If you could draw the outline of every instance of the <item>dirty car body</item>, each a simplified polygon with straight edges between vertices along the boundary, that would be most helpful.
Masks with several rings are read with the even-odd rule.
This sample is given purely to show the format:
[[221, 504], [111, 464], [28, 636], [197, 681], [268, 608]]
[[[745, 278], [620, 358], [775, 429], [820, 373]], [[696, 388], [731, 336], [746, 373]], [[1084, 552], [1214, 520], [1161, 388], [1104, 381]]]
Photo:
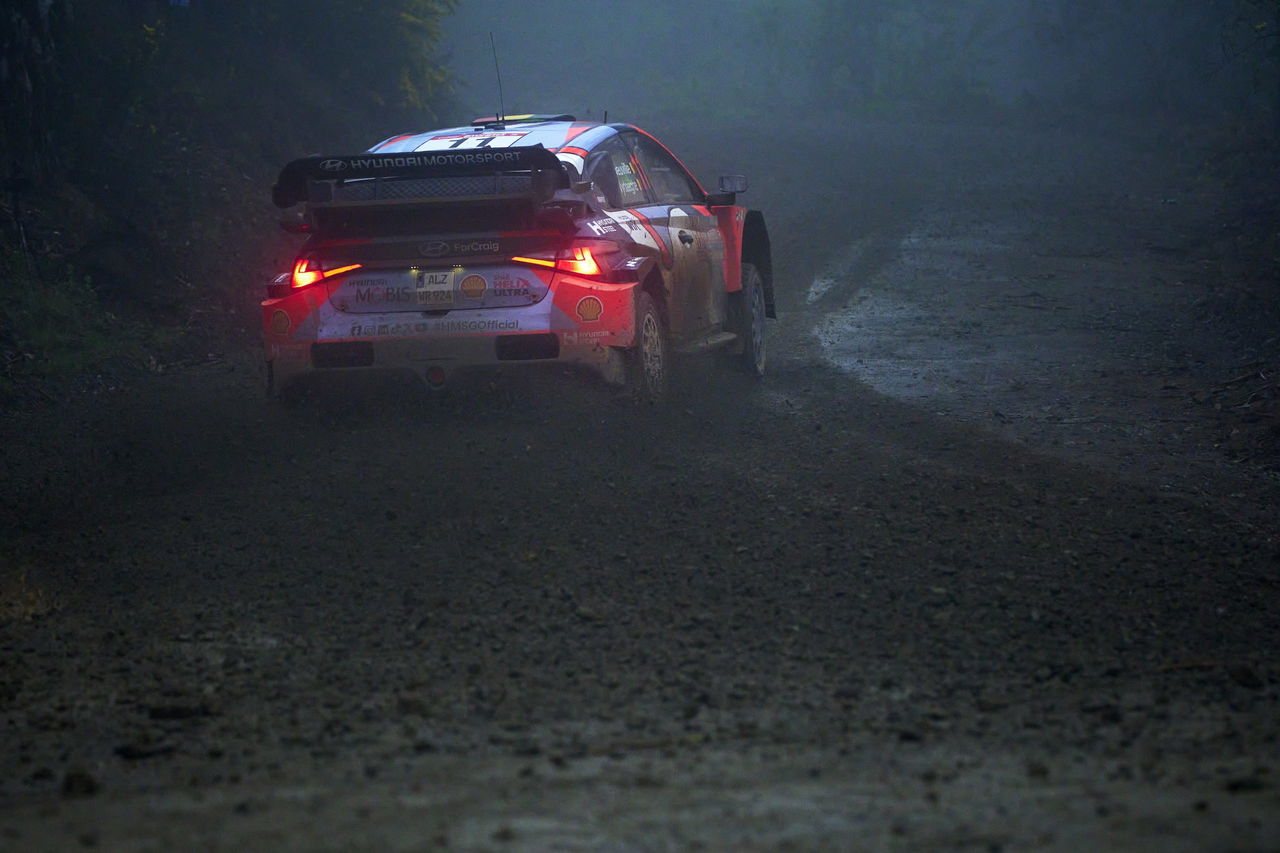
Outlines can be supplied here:
[[[278, 393], [302, 378], [333, 371], [410, 370], [438, 387], [456, 373], [520, 363], [582, 366], [617, 386], [636, 376], [645, 396], [660, 396], [662, 386], [646, 387], [642, 373], [655, 357], [637, 348], [660, 346], [658, 369], [665, 371], [668, 352], [743, 346], [752, 336], [751, 306], [743, 296], [744, 263], [756, 284], [756, 337], [763, 328], [761, 313], [774, 316], [769, 240], [762, 215], [736, 204], [735, 190], [745, 189], [745, 178], [721, 178], [721, 191], [709, 194], [660, 142], [635, 126], [574, 121], [571, 116], [526, 116], [391, 138], [358, 155], [309, 157], [286, 165], [272, 193], [277, 207], [302, 209], [286, 228], [308, 234], [291, 270], [275, 277], [261, 306], [270, 389]], [[638, 310], [651, 333], [637, 331]]]

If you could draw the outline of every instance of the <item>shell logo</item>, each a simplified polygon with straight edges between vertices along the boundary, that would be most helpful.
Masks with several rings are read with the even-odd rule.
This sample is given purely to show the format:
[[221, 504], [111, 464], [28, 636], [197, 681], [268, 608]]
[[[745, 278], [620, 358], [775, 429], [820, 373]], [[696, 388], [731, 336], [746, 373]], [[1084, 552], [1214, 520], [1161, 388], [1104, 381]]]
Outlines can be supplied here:
[[590, 295], [579, 300], [576, 307], [576, 312], [579, 318], [584, 322], [595, 322], [599, 320], [603, 312], [603, 303], [596, 297]]
[[288, 314], [282, 310], [277, 310], [273, 312], [270, 321], [270, 329], [273, 334], [280, 335], [285, 335], [290, 331], [291, 325], [291, 320]]
[[483, 276], [476, 274], [472, 274], [465, 277], [459, 285], [459, 289], [466, 298], [471, 299], [479, 299], [484, 295], [487, 289], [487, 281]]

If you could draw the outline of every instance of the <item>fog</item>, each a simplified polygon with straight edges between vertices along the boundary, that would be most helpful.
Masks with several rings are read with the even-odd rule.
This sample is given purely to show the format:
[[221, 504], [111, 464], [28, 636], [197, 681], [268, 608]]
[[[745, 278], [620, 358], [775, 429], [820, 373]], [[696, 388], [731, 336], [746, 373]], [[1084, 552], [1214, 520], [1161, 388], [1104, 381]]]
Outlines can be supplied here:
[[[593, 0], [28, 0], [5, 15], [0, 41], [0, 542], [0, 846], [7, 850], [1162, 850], [1280, 850], [1280, 538], [1280, 0]], [[553, 124], [412, 137], [502, 110], [639, 124], [671, 149], [711, 194], [641, 135]], [[568, 179], [532, 139], [575, 165]]]
[[1276, 6], [1261, 0], [1131, 0], [1122, 3], [1010, 0], [817, 0], [683, 3], [666, 0], [620, 6], [564, 0], [535, 4], [490, 2], [463, 3], [448, 23], [443, 49], [456, 77], [459, 115], [496, 111], [498, 98], [489, 33], [497, 44], [508, 113], [569, 111], [583, 117], [641, 120], [650, 115], [697, 115], [709, 120], [739, 115], [764, 120], [816, 113], [833, 122], [876, 115], [960, 118], [1002, 113], [1099, 120], [1134, 111], [1167, 121], [1206, 122], [1241, 119], [1276, 109]]

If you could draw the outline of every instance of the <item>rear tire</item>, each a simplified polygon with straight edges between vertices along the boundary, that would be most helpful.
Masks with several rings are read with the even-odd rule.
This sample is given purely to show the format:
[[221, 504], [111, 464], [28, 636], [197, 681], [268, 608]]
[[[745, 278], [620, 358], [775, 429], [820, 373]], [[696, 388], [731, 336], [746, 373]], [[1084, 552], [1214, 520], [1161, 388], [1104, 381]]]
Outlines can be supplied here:
[[644, 291], [639, 291], [636, 302], [635, 324], [636, 344], [628, 353], [628, 367], [627, 386], [629, 394], [636, 402], [652, 404], [662, 401], [667, 394], [670, 359], [665, 323], [651, 295]]
[[767, 363], [767, 352], [765, 338], [765, 328], [767, 313], [763, 277], [753, 264], [743, 262], [742, 266], [741, 325], [739, 332], [743, 341], [740, 364], [743, 370], [755, 378], [763, 378]]

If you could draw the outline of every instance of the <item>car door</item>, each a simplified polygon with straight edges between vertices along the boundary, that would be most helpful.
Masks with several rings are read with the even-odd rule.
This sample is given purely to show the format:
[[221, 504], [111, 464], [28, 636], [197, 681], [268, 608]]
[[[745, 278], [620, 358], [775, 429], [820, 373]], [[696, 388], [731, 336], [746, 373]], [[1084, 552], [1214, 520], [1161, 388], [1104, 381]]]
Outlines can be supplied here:
[[626, 139], [640, 167], [643, 180], [653, 203], [634, 212], [645, 217], [664, 238], [671, 251], [671, 308], [673, 329], [679, 338], [693, 339], [725, 326], [727, 302], [723, 278], [724, 243], [717, 221], [705, 204], [705, 195], [695, 180], [664, 147], [645, 134], [626, 134]]
[[619, 135], [615, 135], [607, 138], [590, 150], [584, 166], [584, 177], [591, 182], [596, 199], [611, 219], [620, 226], [632, 242], [643, 248], [644, 253], [656, 254], [665, 270], [670, 270], [672, 257], [669, 238], [664, 229], [651, 222], [643, 212], [652, 207], [652, 198], [634, 153]]

